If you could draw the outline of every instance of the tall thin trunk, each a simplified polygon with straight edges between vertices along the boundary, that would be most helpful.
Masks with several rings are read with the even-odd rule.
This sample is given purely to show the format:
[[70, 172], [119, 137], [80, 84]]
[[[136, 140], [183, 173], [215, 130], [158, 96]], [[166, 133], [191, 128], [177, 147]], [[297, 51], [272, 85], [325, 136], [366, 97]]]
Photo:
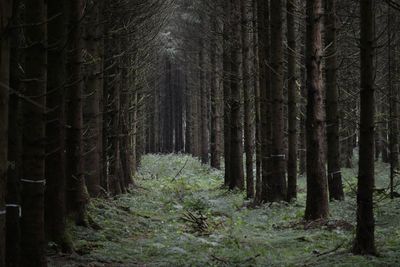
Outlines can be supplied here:
[[272, 138], [271, 155], [269, 155], [271, 159], [271, 163], [273, 167], [270, 179], [268, 181], [268, 186], [267, 197], [268, 201], [277, 201], [286, 200], [287, 187], [285, 174], [286, 168], [286, 156], [284, 146], [284, 139], [283, 100], [283, 33], [282, 0], [271, 0], [270, 8], [271, 24], [271, 51], [274, 51], [271, 54], [271, 94], [272, 106], [271, 110], [272, 122]]
[[12, 1], [2, 1], [0, 11], [0, 30], [1, 34], [0, 53], [0, 132], [0, 266], [5, 266], [6, 246], [5, 248], [6, 242], [6, 190], [7, 186], [8, 154], [8, 114], [10, 67], [10, 36], [7, 29], [11, 20], [13, 5]]
[[392, 199], [394, 198], [394, 194], [395, 186], [394, 181], [398, 170], [399, 162], [399, 141], [398, 136], [399, 132], [398, 111], [398, 85], [394, 84], [393, 80], [398, 70], [396, 56], [397, 49], [394, 43], [396, 36], [394, 32], [394, 26], [396, 22], [396, 17], [393, 13], [390, 6], [388, 6], [388, 64], [388, 78], [389, 104], [389, 140], [390, 162], [390, 194]]
[[337, 200], [344, 200], [344, 195], [341, 172], [340, 148], [339, 133], [338, 97], [339, 95], [337, 83], [337, 65], [336, 24], [336, 0], [325, 0], [325, 30], [326, 34], [325, 38], [326, 54], [325, 74], [326, 78], [326, 113], [327, 149], [327, 157], [328, 179], [330, 199]]
[[[7, 183], [6, 206], [7, 210], [6, 219], [6, 254], [5, 258], [7, 267], [16, 267], [20, 266], [20, 240], [21, 236], [20, 227], [20, 213], [21, 209], [20, 190], [20, 184], [22, 164], [22, 102], [18, 94], [21, 93], [23, 73], [19, 67], [23, 60], [23, 53], [21, 53], [22, 34], [22, 30], [17, 28], [11, 31], [10, 54], [10, 75], [9, 86], [12, 90], [9, 97], [8, 128], [8, 162], [10, 163], [7, 174]], [[21, 20], [21, 1], [13, 1], [12, 14], [12, 24], [17, 25]]]
[[230, 144], [230, 180], [229, 189], [244, 189], [243, 151], [242, 136], [243, 131], [242, 127], [241, 110], [241, 85], [242, 51], [240, 31], [241, 33], [240, 12], [240, 0], [232, 0], [232, 7], [231, 11], [233, 32], [232, 34], [231, 65], [231, 84], [230, 119], [231, 117], [230, 126], [231, 133]]
[[67, 160], [66, 178], [67, 180], [67, 210], [74, 218], [75, 222], [79, 225], [86, 225], [86, 207], [88, 200], [87, 190], [84, 179], [83, 158], [83, 145], [82, 134], [83, 128], [82, 105], [83, 80], [82, 73], [83, 52], [82, 45], [82, 27], [81, 23], [83, 8], [83, 4], [82, 0], [73, 0], [69, 2], [69, 33], [67, 63], [67, 82], [68, 102], [67, 109], [67, 125], [68, 125], [66, 146]]
[[48, 49], [48, 71], [47, 75], [48, 79], [47, 89], [49, 93], [47, 96], [47, 107], [49, 111], [47, 115], [46, 135], [47, 139], [46, 156], [46, 174], [45, 209], [46, 239], [55, 243], [60, 247], [62, 251], [67, 252], [71, 250], [71, 245], [68, 240], [66, 232], [66, 210], [65, 193], [66, 187], [65, 164], [65, 99], [66, 71], [65, 67], [66, 61], [66, 55], [65, 44], [67, 40], [67, 18], [65, 11], [68, 6], [68, 2], [51, 0], [47, 2], [48, 6], [48, 19], [57, 16], [48, 23], [48, 40], [50, 49]]
[[225, 167], [224, 178], [224, 185], [229, 187], [231, 176], [231, 162], [230, 158], [231, 152], [231, 130], [230, 128], [231, 122], [231, 63], [230, 54], [231, 48], [231, 32], [230, 28], [231, 26], [230, 19], [231, 1], [224, 1], [224, 7], [225, 11], [224, 14], [223, 45], [224, 52], [223, 53], [223, 83], [224, 105], [224, 163]]
[[103, 91], [103, 46], [104, 44], [102, 36], [102, 1], [98, 1], [91, 8], [94, 10], [86, 16], [87, 22], [85, 34], [86, 46], [89, 60], [86, 62], [87, 70], [87, 77], [85, 87], [85, 94], [84, 117], [86, 129], [85, 144], [85, 179], [89, 194], [94, 197], [98, 197], [101, 193], [102, 167], [102, 126], [103, 116], [100, 108]]
[[221, 31], [223, 27], [221, 24], [222, 23], [221, 19], [217, 17], [221, 9], [218, 2], [216, 4], [216, 14], [213, 14], [212, 19], [212, 27], [214, 32], [213, 37], [213, 42], [212, 47], [215, 47], [216, 49], [211, 49], [211, 65], [212, 69], [211, 74], [211, 86], [210, 90], [211, 100], [211, 145], [210, 149], [211, 157], [211, 167], [219, 169], [221, 166], [222, 130], [222, 121], [223, 99], [221, 79], [222, 72], [223, 68], [222, 61], [223, 46], [222, 48], [223, 41], [221, 37]]
[[307, 118], [306, 122], [307, 140], [307, 198], [305, 216], [305, 220], [313, 220], [325, 218], [329, 215], [328, 200], [328, 183], [326, 175], [325, 160], [325, 126], [324, 97], [322, 77], [322, 40], [321, 36], [322, 24], [322, 0], [308, 0], [306, 9], [307, 13], [306, 55], [307, 81]]
[[22, 236], [21, 245], [21, 266], [46, 266], [45, 251], [44, 210], [45, 174], [45, 146], [44, 142], [45, 138], [46, 86], [47, 75], [46, 40], [46, 1], [40, 0], [30, 0], [25, 2], [25, 22], [29, 25], [34, 25], [26, 28], [25, 33], [25, 37], [28, 43], [25, 53], [25, 96], [36, 101], [35, 103], [29, 102], [24, 102], [23, 109], [23, 146], [22, 181], [22, 209], [21, 232]]
[[270, 45], [269, 22], [269, 2], [264, 0], [258, 0], [258, 34], [259, 38], [258, 42], [259, 62], [260, 97], [261, 134], [262, 172], [262, 190], [261, 199], [256, 202], [264, 201], [268, 201], [268, 182], [271, 177], [271, 162], [270, 158], [271, 150], [271, 112], [270, 105], [271, 101], [270, 72], [270, 68], [267, 64], [270, 60]]
[[262, 175], [261, 171], [262, 165], [261, 140], [261, 130], [260, 97], [260, 91], [259, 68], [259, 64], [258, 39], [259, 37], [257, 32], [258, 18], [258, 7], [257, 0], [252, 0], [253, 9], [252, 26], [254, 31], [252, 35], [253, 35], [253, 42], [252, 46], [253, 52], [254, 78], [253, 77], [255, 111], [255, 139], [256, 161], [256, 170], [255, 201], [261, 200], [262, 188], [262, 181], [261, 177]]
[[374, 107], [375, 103], [374, 98], [374, 62], [373, 64], [374, 54], [375, 40], [373, 23], [374, 19], [374, 0], [360, 0], [360, 23], [361, 29], [360, 52], [361, 65], [360, 68], [361, 72], [360, 111], [360, 129], [359, 152], [358, 186], [357, 197], [357, 222], [356, 235], [353, 248], [353, 253], [358, 254], [376, 254], [374, 235], [375, 229], [373, 206], [374, 170], [375, 170], [374, 153], [374, 114]]
[[200, 77], [200, 113], [201, 121], [200, 119], [201, 126], [200, 124], [201, 144], [201, 160], [203, 164], [207, 164], [209, 160], [208, 128], [208, 111], [207, 107], [208, 99], [208, 88], [206, 80], [206, 72], [207, 52], [204, 41], [200, 41], [199, 65]]
[[243, 85], [244, 107], [244, 142], [246, 158], [246, 192], [247, 198], [254, 198], [254, 175], [253, 168], [254, 146], [254, 125], [253, 120], [254, 92], [254, 88], [251, 82], [252, 69], [251, 68], [251, 53], [252, 51], [250, 46], [251, 42], [251, 34], [250, 36], [251, 23], [250, 16], [252, 11], [249, 0], [241, 0], [241, 7], [242, 27], [241, 31], [243, 62]]
[[288, 160], [287, 164], [288, 182], [287, 200], [290, 201], [297, 197], [297, 125], [297, 102], [298, 94], [297, 79], [296, 54], [297, 49], [296, 42], [295, 16], [296, 8], [295, 0], [287, 0], [287, 32], [288, 52], [287, 50], [288, 58], [288, 133]]

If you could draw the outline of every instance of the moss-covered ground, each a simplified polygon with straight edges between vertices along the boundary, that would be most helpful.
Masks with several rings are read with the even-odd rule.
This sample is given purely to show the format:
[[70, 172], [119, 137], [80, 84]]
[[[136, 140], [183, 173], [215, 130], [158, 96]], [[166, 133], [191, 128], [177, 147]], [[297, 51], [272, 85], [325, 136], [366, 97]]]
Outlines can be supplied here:
[[[294, 204], [278, 203], [254, 208], [241, 192], [229, 192], [222, 187], [223, 181], [222, 172], [203, 166], [196, 159], [181, 155], [148, 155], [143, 158], [140, 170], [136, 180], [137, 187], [128, 194], [111, 199], [92, 199], [88, 210], [91, 218], [101, 229], [74, 227], [70, 229], [76, 252], [72, 255], [54, 255], [50, 257], [50, 266], [400, 266], [400, 199], [390, 200], [383, 189], [376, 194], [376, 243], [380, 256], [376, 257], [355, 256], [349, 253], [354, 235], [356, 205], [355, 201], [356, 169], [343, 169], [346, 194], [346, 200], [342, 202], [333, 202], [330, 206], [331, 218], [327, 221], [308, 223], [302, 222], [305, 206], [305, 177], [299, 177], [299, 198]], [[377, 168], [377, 188], [386, 188], [388, 183], [388, 166], [378, 163]]]

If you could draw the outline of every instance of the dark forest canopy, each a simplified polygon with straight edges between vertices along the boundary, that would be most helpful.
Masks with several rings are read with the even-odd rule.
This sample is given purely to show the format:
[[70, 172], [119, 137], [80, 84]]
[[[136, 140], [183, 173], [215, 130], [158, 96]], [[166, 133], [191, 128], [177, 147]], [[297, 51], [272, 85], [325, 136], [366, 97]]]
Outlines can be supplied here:
[[[316, 252], [316, 257], [333, 254], [340, 248], [355, 255], [389, 255], [387, 244], [381, 233], [398, 235], [398, 229], [374, 228], [392, 224], [380, 218], [399, 206], [399, 175], [400, 2], [396, 0], [375, 1], [365, 0], [112, 0], [0, 0], [0, 266], [63, 266], [69, 263], [55, 260], [53, 255], [82, 255], [82, 234], [92, 230], [95, 237], [116, 224], [118, 215], [110, 222], [102, 217], [106, 211], [121, 209], [119, 200], [126, 199], [122, 210], [133, 213], [129, 220], [152, 219], [153, 215], [143, 215], [134, 200], [146, 201], [148, 209], [157, 201], [168, 206], [162, 196], [167, 193], [174, 196], [170, 201], [180, 213], [173, 221], [175, 226], [186, 223], [199, 235], [212, 236], [211, 229], [220, 234], [229, 226], [211, 219], [217, 212], [211, 203], [240, 200], [244, 209], [254, 209], [258, 219], [263, 218], [258, 212], [284, 214], [301, 210], [289, 223], [278, 221], [264, 229], [272, 233], [289, 228], [306, 230], [341, 225], [353, 234], [351, 241], [324, 252]], [[290, 261], [270, 262], [264, 252], [244, 258], [212, 254], [207, 256], [211, 265], [292, 265]], [[156, 265], [203, 265], [200, 260], [189, 263], [183, 260], [163, 262], [160, 256], [157, 262], [111, 260], [107, 266]], [[242, 222], [248, 231], [252, 230], [250, 221], [242, 220], [242, 206], [233, 215], [217, 215], [238, 227]], [[208, 201], [189, 205], [191, 209], [186, 209], [185, 194], [194, 195], [200, 192]], [[355, 208], [338, 219], [337, 209], [341, 204]], [[270, 241], [266, 239], [249, 244], [257, 248]], [[235, 200], [214, 196], [212, 192], [234, 196]], [[400, 245], [397, 241], [397, 253], [390, 255], [398, 263]], [[164, 209], [154, 216], [167, 216]], [[175, 248], [174, 256], [184, 252]], [[308, 264], [299, 259], [297, 265]]]

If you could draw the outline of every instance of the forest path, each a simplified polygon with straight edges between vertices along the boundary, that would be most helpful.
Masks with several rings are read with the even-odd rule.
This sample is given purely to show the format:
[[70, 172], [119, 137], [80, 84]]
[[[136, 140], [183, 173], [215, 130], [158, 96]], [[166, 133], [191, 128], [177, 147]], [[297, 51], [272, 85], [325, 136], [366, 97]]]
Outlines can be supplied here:
[[[89, 211], [91, 218], [102, 228], [98, 230], [74, 227], [71, 231], [77, 253], [71, 256], [62, 257], [58, 256], [51, 257], [50, 266], [328, 266], [339, 263], [343, 266], [399, 266], [400, 232], [398, 226], [400, 207], [399, 201], [384, 200], [378, 203], [378, 216], [377, 241], [384, 258], [369, 258], [355, 257], [348, 253], [353, 237], [355, 203], [352, 191], [355, 181], [354, 170], [345, 170], [347, 201], [331, 204], [331, 221], [306, 224], [301, 222], [304, 212], [305, 194], [304, 178], [299, 179], [299, 200], [293, 204], [280, 203], [271, 205], [265, 205], [256, 209], [248, 208], [249, 204], [241, 192], [228, 192], [220, 186], [223, 182], [222, 172], [210, 169], [192, 157], [175, 155], [148, 155], [143, 158], [137, 182], [138, 188], [129, 193], [112, 200], [97, 199], [92, 200]], [[389, 224], [379, 225], [380, 218]]]

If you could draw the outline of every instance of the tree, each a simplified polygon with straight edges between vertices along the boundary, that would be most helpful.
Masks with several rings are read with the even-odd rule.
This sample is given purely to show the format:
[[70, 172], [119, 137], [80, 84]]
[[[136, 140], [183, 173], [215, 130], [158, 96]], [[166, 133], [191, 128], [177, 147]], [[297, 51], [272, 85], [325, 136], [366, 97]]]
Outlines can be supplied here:
[[246, 0], [241, 0], [241, 7], [242, 27], [241, 31], [243, 63], [243, 78], [244, 124], [244, 145], [246, 157], [246, 190], [247, 198], [254, 198], [254, 174], [253, 169], [254, 145], [254, 120], [253, 109], [254, 89], [251, 83], [252, 67], [251, 56], [251, 36], [250, 32], [251, 28], [251, 14], [252, 12], [250, 2]]
[[241, 115], [241, 74], [242, 60], [240, 30], [241, 26], [240, 19], [240, 0], [233, 0], [231, 9], [232, 27], [231, 68], [231, 79], [230, 94], [231, 98], [230, 105], [230, 148], [230, 178], [229, 189], [244, 189], [243, 151], [242, 138], [243, 133]]
[[231, 165], [232, 163], [230, 158], [231, 152], [231, 111], [231, 63], [231, 31], [230, 29], [231, 25], [230, 21], [231, 17], [231, 1], [224, 1], [224, 11], [225, 9], [223, 20], [224, 25], [223, 26], [223, 87], [224, 109], [224, 163], [225, 167], [224, 178], [224, 185], [229, 187], [231, 176]]
[[211, 156], [210, 161], [211, 166], [218, 169], [221, 167], [222, 145], [223, 136], [222, 129], [223, 104], [222, 75], [223, 67], [222, 56], [223, 52], [222, 19], [218, 17], [221, 12], [221, 6], [217, 1], [214, 6], [215, 9], [211, 17], [211, 25], [213, 33], [211, 46], [216, 48], [217, 50], [211, 49], [210, 53], [211, 61], [211, 85], [210, 89], [211, 105], [211, 143], [210, 152]]
[[374, 137], [375, 133], [374, 129], [375, 125], [374, 116], [375, 103], [374, 98], [374, 38], [374, 1], [370, 0], [360, 0], [360, 25], [361, 29], [360, 50], [361, 89], [360, 94], [360, 118], [359, 163], [357, 194], [357, 222], [356, 235], [352, 252], [358, 254], [376, 254], [374, 235], [375, 228], [373, 208], [374, 169]]
[[257, 200], [257, 202], [266, 201], [268, 200], [268, 179], [270, 179], [271, 171], [270, 153], [271, 131], [270, 94], [270, 69], [267, 63], [270, 59], [270, 45], [269, 22], [269, 1], [259, 0], [257, 6], [258, 34], [259, 73], [260, 97], [261, 139], [261, 146], [262, 186], [261, 199]]
[[322, 0], [307, 0], [306, 8], [307, 12], [306, 57], [307, 81], [307, 118], [306, 122], [307, 140], [307, 198], [305, 216], [305, 220], [315, 220], [327, 217], [329, 213], [328, 202], [328, 190], [325, 163], [325, 133], [324, 129], [325, 125], [324, 102], [324, 96], [322, 76], [322, 40], [321, 36], [322, 24]]
[[325, 38], [326, 54], [325, 70], [326, 84], [326, 124], [327, 138], [327, 159], [329, 191], [330, 199], [339, 200], [344, 200], [344, 194], [341, 173], [339, 130], [338, 96], [337, 75], [337, 63], [336, 20], [336, 0], [325, 0], [325, 30], [326, 34]]
[[103, 90], [103, 63], [104, 45], [102, 19], [103, 1], [92, 1], [89, 7], [90, 11], [86, 16], [85, 31], [84, 37], [86, 52], [87, 52], [85, 65], [86, 69], [85, 89], [84, 108], [83, 119], [86, 127], [85, 136], [85, 179], [89, 194], [94, 197], [98, 197], [101, 193], [102, 167], [101, 168], [103, 154], [102, 147], [102, 132], [103, 114], [100, 110], [101, 106]]
[[68, 240], [66, 230], [66, 182], [65, 133], [65, 97], [66, 75], [66, 54], [65, 45], [67, 41], [67, 18], [65, 11], [68, 7], [68, 1], [56, 1], [52, 0], [47, 2], [48, 34], [48, 44], [49, 42], [48, 57], [47, 90], [48, 92], [46, 102], [47, 102], [46, 149], [45, 176], [46, 178], [45, 203], [45, 219], [46, 239], [55, 243], [59, 246], [62, 251], [67, 252], [71, 251], [71, 245]]
[[47, 61], [46, 45], [46, 2], [43, 0], [30, 0], [25, 2], [25, 22], [27, 25], [25, 32], [25, 37], [27, 43], [25, 53], [25, 97], [33, 101], [24, 101], [23, 106], [23, 136], [22, 175], [23, 179], [21, 179], [22, 185], [21, 197], [22, 201], [21, 239], [21, 266], [46, 266], [45, 251], [44, 214], [45, 172], [45, 135], [46, 89]]
[[[8, 159], [9, 165], [7, 175], [7, 184], [6, 205], [7, 209], [6, 220], [6, 266], [12, 267], [20, 265], [20, 242], [21, 238], [20, 223], [21, 208], [20, 189], [20, 184], [22, 164], [22, 101], [20, 97], [23, 73], [19, 65], [23, 59], [22, 46], [22, 29], [18, 28], [12, 28], [10, 34], [11, 38], [10, 47], [10, 79], [9, 84], [10, 90], [8, 122]], [[13, 1], [12, 21], [12, 25], [18, 25], [21, 20], [21, 1]]]
[[283, 114], [284, 112], [283, 99], [283, 33], [282, 0], [271, 0], [270, 5], [271, 25], [271, 95], [272, 105], [271, 109], [272, 123], [272, 132], [271, 155], [269, 155], [271, 159], [272, 168], [271, 178], [268, 183], [268, 190], [267, 197], [269, 201], [277, 201], [286, 200], [287, 187], [286, 182], [286, 169], [285, 165], [286, 161], [286, 156], [284, 146], [284, 125]]
[[298, 116], [297, 107], [297, 95], [298, 95], [296, 57], [296, 38], [295, 19], [296, 5], [295, 0], [288, 0], [286, 9], [287, 11], [287, 32], [288, 52], [287, 50], [288, 58], [288, 133], [288, 159], [287, 163], [288, 183], [287, 200], [290, 201], [297, 197], [297, 145], [297, 114]]
[[6, 198], [7, 176], [8, 162], [7, 158], [8, 154], [8, 112], [9, 90], [10, 60], [10, 36], [8, 33], [8, 27], [11, 20], [13, 3], [10, 1], [2, 0], [0, 3], [0, 30], [1, 34], [0, 61], [0, 82], [1, 80], [0, 89], [0, 266], [5, 266], [5, 238], [6, 234], [5, 230], [6, 222], [6, 207], [5, 202]]
[[83, 76], [82, 72], [83, 54], [82, 23], [81, 23], [83, 8], [83, 2], [80, 0], [74, 0], [69, 2], [68, 41], [67, 68], [67, 82], [66, 89], [68, 93], [67, 100], [67, 123], [68, 127], [67, 132], [66, 150], [67, 160], [66, 176], [67, 182], [67, 212], [72, 215], [75, 221], [79, 225], [86, 225], [86, 206], [88, 201], [88, 197], [84, 179], [83, 152], [83, 141], [82, 137], [83, 125], [82, 100], [83, 84]]

